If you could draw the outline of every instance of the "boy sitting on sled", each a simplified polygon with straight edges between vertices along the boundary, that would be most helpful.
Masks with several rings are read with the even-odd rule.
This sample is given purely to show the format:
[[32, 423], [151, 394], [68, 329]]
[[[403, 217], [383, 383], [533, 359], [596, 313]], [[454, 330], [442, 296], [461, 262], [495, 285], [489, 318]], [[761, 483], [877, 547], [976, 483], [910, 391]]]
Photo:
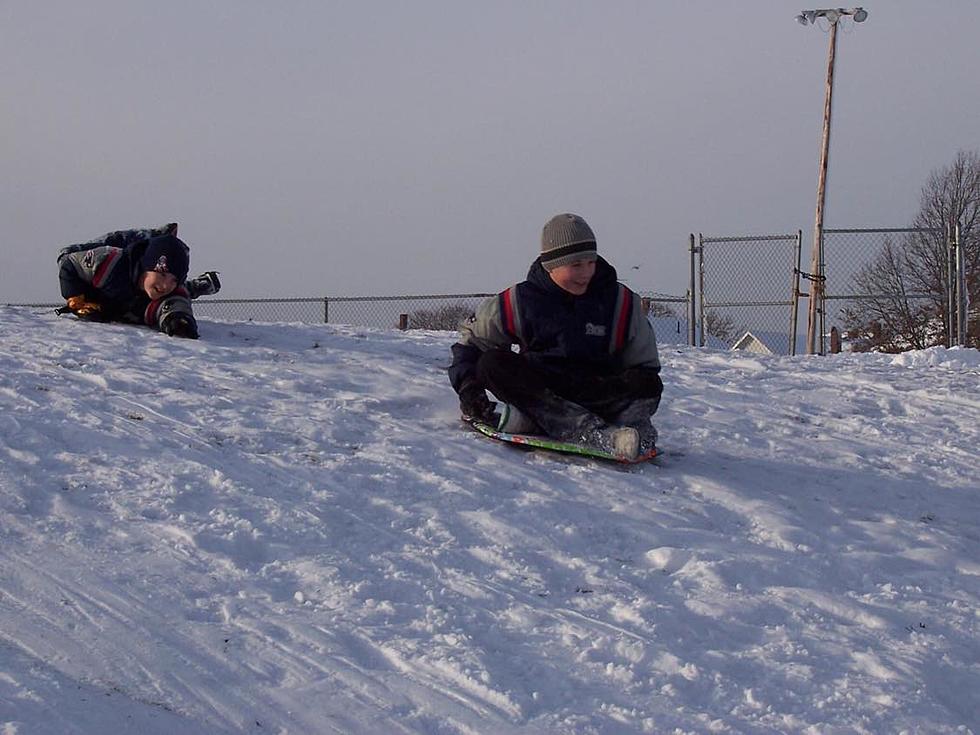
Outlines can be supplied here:
[[217, 293], [221, 286], [216, 272], [210, 271], [185, 283], [189, 265], [189, 247], [176, 237], [177, 223], [156, 228], [123, 230], [110, 233], [90, 242], [63, 248], [58, 254], [60, 289], [67, 303], [58, 313], [72, 313], [81, 319], [97, 321], [120, 321], [151, 326], [168, 335], [196, 339], [199, 335], [190, 300], [202, 295]]
[[[458, 395], [463, 416], [514, 433], [542, 433], [560, 440], [587, 444], [630, 461], [654, 452], [657, 433], [650, 419], [659, 406], [662, 389], [656, 335], [641, 307], [640, 297], [618, 281], [615, 269], [597, 254], [596, 238], [585, 220], [574, 214], [557, 214], [543, 228], [540, 256], [532, 263], [526, 280], [485, 301], [461, 329], [460, 341], [452, 346], [453, 362], [449, 369], [450, 382]], [[506, 406], [500, 408], [487, 397], [487, 389]]]

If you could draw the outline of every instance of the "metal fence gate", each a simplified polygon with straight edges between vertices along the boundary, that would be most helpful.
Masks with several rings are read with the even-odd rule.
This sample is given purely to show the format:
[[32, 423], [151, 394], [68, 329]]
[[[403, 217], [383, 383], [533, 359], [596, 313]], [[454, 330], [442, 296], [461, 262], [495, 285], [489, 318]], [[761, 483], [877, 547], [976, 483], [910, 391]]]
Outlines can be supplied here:
[[800, 295], [800, 267], [802, 230], [793, 234], [725, 237], [690, 236], [692, 292], [699, 294], [696, 311], [698, 327], [696, 337], [692, 329], [691, 345], [730, 347], [751, 343], [755, 349], [780, 354], [796, 355], [798, 351], [798, 307]]

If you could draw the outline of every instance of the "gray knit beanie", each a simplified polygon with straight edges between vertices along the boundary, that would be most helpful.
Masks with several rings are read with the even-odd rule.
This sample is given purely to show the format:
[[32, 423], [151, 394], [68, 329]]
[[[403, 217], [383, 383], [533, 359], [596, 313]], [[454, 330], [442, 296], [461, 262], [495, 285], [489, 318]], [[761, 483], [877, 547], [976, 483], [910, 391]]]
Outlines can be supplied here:
[[596, 238], [592, 230], [582, 217], [568, 212], [553, 217], [545, 225], [542, 232], [540, 261], [545, 270], [549, 272], [558, 267], [579, 260], [595, 260], [597, 256]]

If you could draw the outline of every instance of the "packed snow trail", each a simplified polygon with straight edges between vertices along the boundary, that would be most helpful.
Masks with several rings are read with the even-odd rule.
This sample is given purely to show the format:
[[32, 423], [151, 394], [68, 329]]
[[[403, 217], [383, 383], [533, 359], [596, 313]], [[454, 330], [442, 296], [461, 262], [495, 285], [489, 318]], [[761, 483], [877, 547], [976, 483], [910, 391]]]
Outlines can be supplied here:
[[3, 308], [0, 312], [0, 733], [438, 733], [907, 732], [980, 733], [980, 493], [976, 473], [980, 428], [980, 360], [975, 350], [930, 350], [902, 355], [769, 358], [662, 345], [666, 394], [657, 421], [666, 453], [659, 466], [617, 467], [514, 450], [463, 430], [445, 373], [452, 333], [202, 321], [200, 341], [178, 340], [126, 325], [93, 325], [39, 311]]

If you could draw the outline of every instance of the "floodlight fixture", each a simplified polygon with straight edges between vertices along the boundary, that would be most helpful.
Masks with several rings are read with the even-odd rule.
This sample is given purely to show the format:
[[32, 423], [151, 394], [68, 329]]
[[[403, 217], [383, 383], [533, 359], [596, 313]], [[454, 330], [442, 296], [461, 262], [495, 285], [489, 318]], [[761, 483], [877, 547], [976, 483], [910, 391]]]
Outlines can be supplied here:
[[802, 25], [815, 24], [817, 18], [824, 18], [832, 25], [836, 24], [843, 16], [851, 16], [855, 22], [864, 22], [868, 16], [868, 12], [861, 7], [854, 8], [833, 8], [809, 10], [802, 11], [795, 19]]

